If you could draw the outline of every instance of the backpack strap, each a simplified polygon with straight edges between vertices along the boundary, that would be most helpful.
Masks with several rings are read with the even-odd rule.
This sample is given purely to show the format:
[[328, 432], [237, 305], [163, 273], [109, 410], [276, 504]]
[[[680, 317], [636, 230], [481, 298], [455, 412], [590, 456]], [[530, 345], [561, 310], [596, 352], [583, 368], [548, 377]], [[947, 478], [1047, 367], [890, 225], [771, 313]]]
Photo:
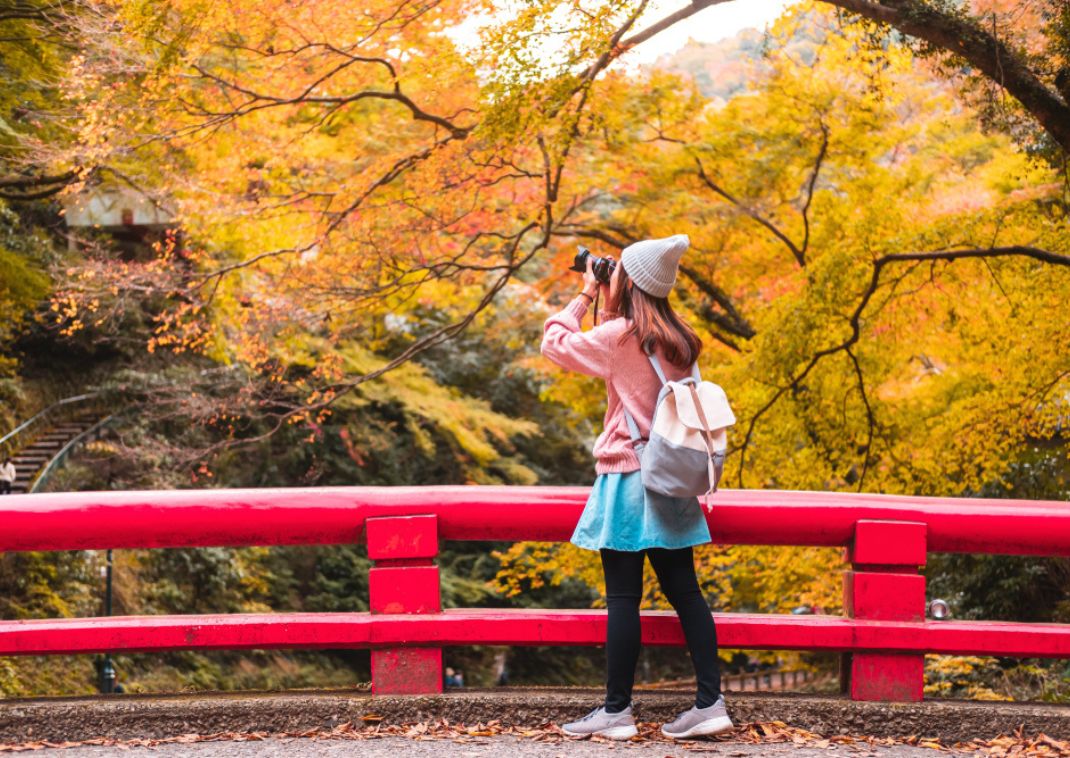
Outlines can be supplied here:
[[624, 413], [633, 445], [633, 447], [643, 440], [642, 439], [636, 422], [633, 417], [625, 407]]
[[[625, 419], [628, 426], [633, 447], [637, 446], [642, 440], [637, 424], [633, 416], [632, 416], [625, 407], [624, 412]], [[647, 356], [657, 375], [663, 387], [667, 382], [667, 378], [656, 356], [652, 353]]]
[[717, 480], [715, 470], [714, 458], [715, 454], [712, 437], [713, 431], [708, 421], [704, 411], [695, 385], [691, 385], [690, 390], [701, 422], [703, 426], [702, 437], [708, 453], [708, 467], [709, 487], [706, 496], [716, 491]]
[[[653, 367], [662, 385], [665, 385], [668, 381], [666, 376], [656, 355], [652, 354], [648, 354], [648, 359]], [[696, 382], [700, 382], [701, 378], [697, 361], [692, 365], [691, 376]]]
[[656, 355], [651, 353], [647, 356], [657, 375], [663, 387], [668, 382], [667, 378]]

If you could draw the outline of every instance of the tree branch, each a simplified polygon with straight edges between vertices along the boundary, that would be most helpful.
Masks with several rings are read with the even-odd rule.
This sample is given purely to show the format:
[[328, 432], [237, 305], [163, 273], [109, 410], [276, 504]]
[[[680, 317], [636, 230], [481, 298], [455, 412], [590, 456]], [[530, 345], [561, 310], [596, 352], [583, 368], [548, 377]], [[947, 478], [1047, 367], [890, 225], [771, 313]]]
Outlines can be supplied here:
[[863, 376], [859, 362], [853, 351], [849, 348], [845, 348], [846, 353], [851, 361], [856, 377], [859, 390], [867, 416], [867, 438], [861, 472], [858, 481], [857, 492], [863, 491], [864, 482], [872, 456], [872, 445], [876, 423], [874, 413], [868, 397]]
[[1070, 152], [1070, 108], [1055, 90], [1048, 87], [1006, 43], [970, 19], [964, 19], [918, 0], [883, 0], [877, 3], [866, 0], [822, 0], [831, 4], [878, 22], [884, 23], [963, 59], [1017, 99], [1048, 133], [1060, 144], [1064, 151]]
[[706, 8], [727, 2], [732, 0], [694, 0], [691, 4], [680, 10], [667, 16], [659, 21], [626, 39], [622, 40], [619, 45], [620, 52], [624, 52], [649, 39], [664, 30]]
[[[392, 64], [385, 59], [354, 56], [350, 55], [346, 61], [327, 72], [308, 85], [299, 93], [290, 97], [279, 97], [256, 91], [223, 78], [198, 66], [193, 67], [201, 76], [214, 82], [223, 87], [246, 96], [249, 100], [230, 111], [216, 112], [201, 109], [201, 114], [218, 119], [231, 120], [262, 109], [306, 103], [341, 106], [365, 99], [379, 99], [399, 102], [411, 112], [414, 120], [430, 122], [447, 130], [454, 138], [465, 137], [474, 127], [459, 126], [442, 117], [423, 110], [410, 98], [402, 92]], [[310, 94], [325, 81], [354, 63], [369, 63], [385, 66], [393, 80], [392, 91], [368, 90], [338, 97], [316, 96]]]
[[807, 252], [810, 235], [810, 226], [808, 213], [812, 200], [818, 176], [824, 160], [826, 156], [829, 143], [829, 129], [823, 121], [819, 123], [822, 134], [822, 141], [807, 188], [807, 195], [801, 213], [804, 226], [804, 237], [800, 252], [804, 260]]
[[0, 198], [13, 201], [30, 201], [50, 197], [62, 191], [65, 187], [79, 179], [79, 172], [72, 170], [59, 175], [33, 176], [16, 176], [0, 177]]
[[702, 315], [726, 331], [738, 337], [745, 339], [752, 339], [756, 334], [755, 329], [737, 309], [731, 299], [726, 292], [711, 281], [702, 276], [694, 269], [685, 265], [680, 265], [679, 270], [705, 295], [723, 309], [724, 313], [719, 313], [710, 308], [706, 309]]
[[697, 156], [693, 156], [698, 170], [698, 176], [711, 190], [718, 194], [737, 207], [746, 215], [753, 219], [767, 229], [788, 248], [800, 267], [805, 267], [805, 255], [786, 234], [782, 232], [771, 222], [766, 219], [753, 209], [738, 200], [710, 179], [705, 170], [701, 161]]

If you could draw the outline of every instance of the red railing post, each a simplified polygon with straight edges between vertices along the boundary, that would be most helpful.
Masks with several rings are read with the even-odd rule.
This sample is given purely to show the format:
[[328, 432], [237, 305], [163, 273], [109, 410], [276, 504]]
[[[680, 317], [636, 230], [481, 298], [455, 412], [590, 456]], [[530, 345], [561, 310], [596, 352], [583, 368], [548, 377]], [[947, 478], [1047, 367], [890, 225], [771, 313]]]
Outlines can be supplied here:
[[[925, 578], [918, 574], [918, 567], [925, 564], [927, 527], [924, 523], [900, 521], [858, 520], [849, 550], [852, 568], [844, 574], [844, 605], [847, 615], [858, 620], [923, 621], [925, 614]], [[861, 652], [852, 654], [845, 672], [849, 679], [849, 689], [852, 700], [883, 701], [921, 701], [923, 696], [924, 672], [924, 656], [919, 654]]]
[[[369, 559], [375, 560], [375, 566], [369, 570], [369, 605], [371, 614], [436, 613], [441, 610], [439, 571], [433, 560], [438, 552], [438, 524], [436, 515], [368, 518], [365, 526]], [[373, 648], [371, 653], [372, 694], [426, 694], [442, 692], [442, 649], [438, 647], [394, 647], [390, 648]]]

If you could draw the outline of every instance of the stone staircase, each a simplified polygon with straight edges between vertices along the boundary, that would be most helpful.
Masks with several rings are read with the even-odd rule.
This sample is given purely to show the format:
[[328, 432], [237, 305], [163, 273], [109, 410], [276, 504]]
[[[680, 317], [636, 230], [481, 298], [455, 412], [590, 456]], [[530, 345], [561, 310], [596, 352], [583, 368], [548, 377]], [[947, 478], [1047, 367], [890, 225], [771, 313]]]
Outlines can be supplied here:
[[10, 457], [16, 469], [17, 476], [12, 488], [13, 493], [27, 493], [39, 472], [71, 441], [88, 430], [99, 420], [101, 414], [84, 409], [67, 420], [57, 421], [29, 439], [24, 446], [13, 452]]

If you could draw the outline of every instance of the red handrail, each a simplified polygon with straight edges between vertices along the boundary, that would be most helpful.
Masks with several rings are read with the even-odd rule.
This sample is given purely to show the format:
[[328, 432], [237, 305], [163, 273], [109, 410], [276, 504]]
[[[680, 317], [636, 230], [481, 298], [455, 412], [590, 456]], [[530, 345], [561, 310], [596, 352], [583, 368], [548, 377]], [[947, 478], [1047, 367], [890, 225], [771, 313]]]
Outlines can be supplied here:
[[[339, 544], [357, 542], [367, 518], [424, 514], [437, 515], [439, 538], [450, 540], [564, 541], [570, 537], [587, 497], [587, 487], [434, 486], [430, 487], [348, 487], [51, 493], [0, 499], [0, 551], [260, 545]], [[714, 542], [721, 544], [848, 546], [858, 520], [892, 520], [925, 523], [929, 552], [1070, 556], [1070, 502], [922, 497], [869, 494], [727, 489], [719, 491], [709, 522]]]

